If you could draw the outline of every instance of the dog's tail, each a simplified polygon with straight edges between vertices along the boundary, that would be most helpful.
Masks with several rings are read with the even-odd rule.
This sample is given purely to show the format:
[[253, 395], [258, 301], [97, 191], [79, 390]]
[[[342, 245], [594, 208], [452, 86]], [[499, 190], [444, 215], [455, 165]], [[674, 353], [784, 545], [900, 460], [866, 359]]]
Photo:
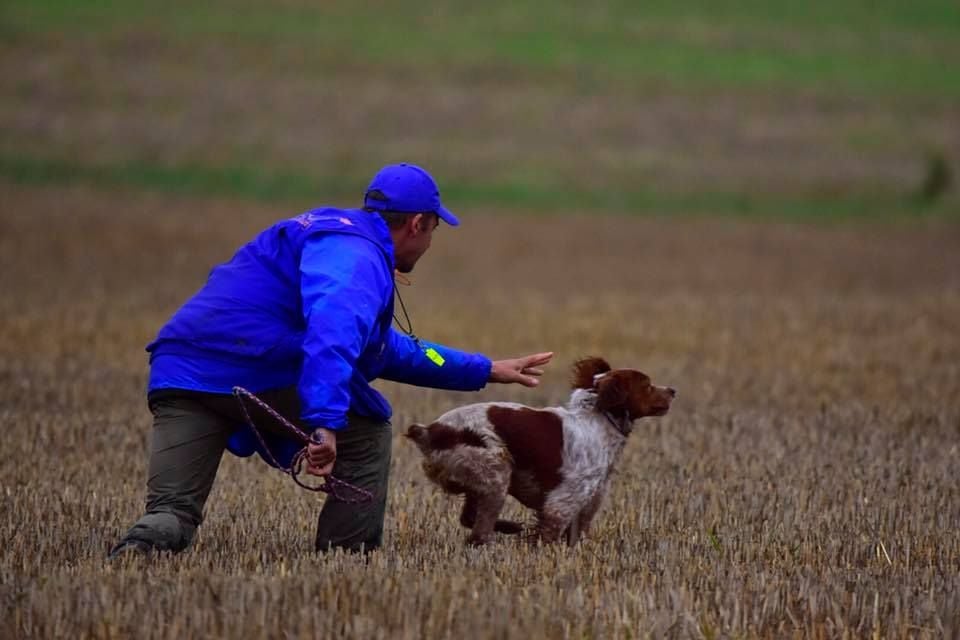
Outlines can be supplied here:
[[414, 442], [425, 456], [430, 450], [430, 437], [428, 429], [422, 424], [415, 423], [409, 426], [405, 436]]

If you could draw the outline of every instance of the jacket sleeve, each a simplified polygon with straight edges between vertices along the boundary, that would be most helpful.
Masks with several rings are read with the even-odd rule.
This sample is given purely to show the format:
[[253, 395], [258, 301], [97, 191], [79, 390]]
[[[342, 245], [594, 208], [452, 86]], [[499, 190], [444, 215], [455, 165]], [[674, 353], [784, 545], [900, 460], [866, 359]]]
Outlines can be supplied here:
[[300, 265], [300, 284], [306, 328], [303, 344], [304, 360], [298, 389], [302, 405], [301, 417], [308, 426], [341, 429], [347, 425], [346, 413], [351, 403], [350, 382], [358, 358], [370, 337], [381, 309], [385, 303], [384, 296], [389, 287], [389, 275], [378, 249], [366, 239], [356, 236], [338, 234], [321, 236], [308, 240], [303, 249]]
[[[391, 328], [385, 352], [385, 366], [379, 377], [397, 382], [440, 389], [463, 391], [475, 391], [483, 388], [489, 379], [492, 364], [490, 359], [481, 354], [473, 354], [460, 351], [442, 345], [421, 340], [419, 345], [411, 338]], [[433, 350], [433, 358], [427, 354]]]

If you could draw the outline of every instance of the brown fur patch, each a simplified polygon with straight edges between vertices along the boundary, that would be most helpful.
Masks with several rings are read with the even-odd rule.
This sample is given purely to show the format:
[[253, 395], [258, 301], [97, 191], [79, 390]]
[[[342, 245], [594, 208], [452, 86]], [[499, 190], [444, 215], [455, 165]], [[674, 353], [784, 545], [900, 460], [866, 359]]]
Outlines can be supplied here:
[[577, 389], [593, 389], [595, 385], [594, 379], [596, 375], [609, 372], [611, 369], [610, 365], [602, 358], [590, 356], [579, 360], [573, 365], [572, 388]]
[[434, 422], [427, 428], [427, 432], [429, 440], [427, 446], [434, 451], [450, 449], [460, 445], [485, 448], [486, 444], [483, 438], [474, 431], [467, 429], [455, 427], [438, 422]]
[[562, 479], [560, 472], [562, 464], [563, 438], [562, 421], [556, 413], [525, 408], [518, 409], [494, 406], [488, 410], [487, 416], [495, 431], [504, 442], [514, 461], [515, 472], [530, 472], [543, 496], [559, 485]]

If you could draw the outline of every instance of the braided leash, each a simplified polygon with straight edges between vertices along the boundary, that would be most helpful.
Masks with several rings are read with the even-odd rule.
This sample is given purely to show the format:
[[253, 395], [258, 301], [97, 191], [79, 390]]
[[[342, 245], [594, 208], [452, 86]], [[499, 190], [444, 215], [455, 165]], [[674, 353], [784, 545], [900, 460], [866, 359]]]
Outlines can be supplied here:
[[[350, 504], [360, 504], [372, 501], [374, 495], [370, 491], [338, 479], [331, 475], [326, 475], [324, 484], [316, 486], [309, 485], [301, 481], [298, 477], [307, 454], [307, 444], [311, 443], [322, 444], [322, 435], [318, 432], [308, 434], [289, 421], [270, 406], [251, 392], [236, 385], [233, 389], [233, 395], [237, 398], [248, 424], [252, 430], [269, 460], [275, 467], [290, 475], [296, 484], [305, 489], [315, 492], [325, 492], [335, 499]], [[281, 466], [270, 450], [263, 436], [255, 424], [247, 408], [244, 398], [249, 399], [265, 411], [290, 432], [304, 446], [294, 456], [289, 467]]]

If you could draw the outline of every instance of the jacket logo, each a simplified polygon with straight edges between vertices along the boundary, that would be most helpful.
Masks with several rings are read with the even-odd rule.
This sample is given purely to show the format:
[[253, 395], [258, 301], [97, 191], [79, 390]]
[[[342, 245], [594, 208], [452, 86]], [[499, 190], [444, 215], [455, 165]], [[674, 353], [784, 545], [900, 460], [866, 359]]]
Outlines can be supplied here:
[[304, 229], [308, 228], [318, 217], [311, 213], [304, 213], [291, 219]]
[[[322, 217], [309, 212], [308, 213], [304, 213], [293, 218], [292, 221], [296, 222], [301, 228], [306, 229], [314, 222], [320, 219]], [[353, 222], [348, 218], [344, 217], [340, 217], [336, 220], [344, 225], [351, 226], [355, 226]]]

